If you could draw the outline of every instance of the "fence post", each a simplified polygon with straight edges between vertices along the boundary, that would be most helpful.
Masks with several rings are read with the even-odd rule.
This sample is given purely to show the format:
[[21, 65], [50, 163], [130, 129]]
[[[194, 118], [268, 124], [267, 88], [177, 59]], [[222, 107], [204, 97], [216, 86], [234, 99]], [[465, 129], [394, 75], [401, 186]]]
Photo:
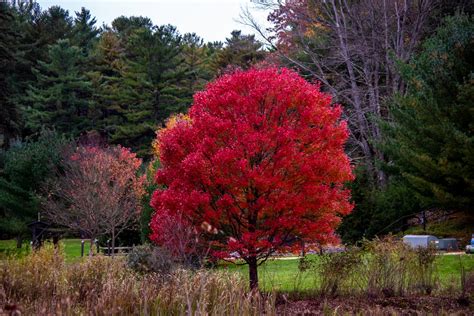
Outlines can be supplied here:
[[85, 256], [84, 255], [84, 244], [85, 242], [83, 238], [81, 241], [81, 257]]
[[96, 246], [97, 254], [99, 254], [100, 253], [99, 242], [97, 238], [94, 240]]
[[107, 252], [108, 256], [111, 256], [111, 242], [109, 238], [107, 241], [107, 248], [108, 248]]

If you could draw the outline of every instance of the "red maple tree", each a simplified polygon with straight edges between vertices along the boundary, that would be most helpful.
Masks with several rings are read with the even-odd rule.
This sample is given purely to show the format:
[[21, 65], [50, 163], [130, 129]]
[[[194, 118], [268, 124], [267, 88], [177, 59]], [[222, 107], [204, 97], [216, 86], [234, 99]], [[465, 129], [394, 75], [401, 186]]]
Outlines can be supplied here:
[[158, 134], [157, 143], [161, 167], [156, 174], [156, 181], [164, 187], [154, 192], [152, 205], [156, 211], [151, 223], [152, 239], [159, 242], [161, 234], [160, 218], [164, 216], [179, 216], [195, 229], [207, 234], [214, 250], [213, 254], [224, 258], [235, 252], [249, 265], [250, 287], [258, 287], [257, 267], [273, 253], [296, 239], [317, 241], [323, 243], [334, 239], [334, 230], [342, 217], [352, 210], [349, 191], [344, 188], [344, 183], [354, 179], [348, 157], [344, 152], [344, 144], [348, 136], [346, 123], [340, 120], [341, 106], [331, 106], [331, 97], [319, 90], [319, 86], [311, 84], [289, 69], [267, 68], [236, 72], [222, 77], [207, 86], [206, 90], [195, 95], [194, 103], [189, 112], [189, 119], [178, 120], [173, 127], [164, 129]]

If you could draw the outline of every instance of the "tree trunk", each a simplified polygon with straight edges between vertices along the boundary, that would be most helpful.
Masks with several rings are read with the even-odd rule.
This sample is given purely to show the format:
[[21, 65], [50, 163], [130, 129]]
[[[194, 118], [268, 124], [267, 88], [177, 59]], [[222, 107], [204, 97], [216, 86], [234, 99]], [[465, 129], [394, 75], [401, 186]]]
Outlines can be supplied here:
[[111, 256], [114, 257], [115, 253], [115, 240], [116, 236], [115, 235], [115, 229], [112, 229], [111, 251], [112, 252]]
[[16, 238], [17, 244], [16, 246], [19, 250], [22, 246], [22, 243], [23, 239], [21, 235], [18, 235]]
[[423, 210], [422, 215], [423, 227], [423, 231], [426, 232], [426, 224], [427, 220], [426, 215], [426, 210]]
[[249, 271], [250, 289], [253, 290], [257, 290], [258, 288], [258, 279], [257, 260], [255, 256], [253, 257], [251, 257], [248, 259]]

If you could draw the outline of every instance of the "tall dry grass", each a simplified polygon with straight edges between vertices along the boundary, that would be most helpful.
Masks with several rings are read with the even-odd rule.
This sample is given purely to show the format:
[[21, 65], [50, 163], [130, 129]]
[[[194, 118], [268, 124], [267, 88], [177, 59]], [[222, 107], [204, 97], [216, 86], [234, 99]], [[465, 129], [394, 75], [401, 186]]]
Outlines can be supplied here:
[[247, 283], [238, 276], [219, 271], [198, 271], [176, 270], [168, 274], [148, 273], [137, 273], [127, 267], [124, 258], [113, 258], [98, 256], [73, 264], [65, 264], [63, 253], [50, 247], [46, 247], [20, 259], [13, 258], [0, 262], [0, 314], [18, 310], [27, 315], [33, 314], [80, 315], [266, 315], [275, 314], [275, 303], [272, 295], [264, 296], [256, 292], [249, 292]]
[[435, 261], [436, 251], [432, 248], [424, 248], [414, 249], [400, 241], [390, 237], [381, 240], [366, 241], [362, 247], [349, 249], [343, 253], [328, 254], [316, 257], [311, 261], [305, 263], [305, 269], [314, 272], [310, 274], [315, 278], [315, 284], [319, 285], [316, 291], [325, 296], [350, 295], [366, 295], [374, 297], [381, 296], [387, 297], [394, 296], [401, 296], [409, 294], [430, 294], [438, 285]]
[[438, 284], [435, 261], [436, 255], [436, 249], [431, 247], [427, 248], [413, 248], [402, 242], [391, 237], [388, 237], [382, 240], [378, 239], [368, 242], [366, 242], [362, 251], [365, 258], [361, 274], [367, 279], [367, 286], [365, 290], [368, 294], [376, 296], [382, 294], [385, 296], [402, 296], [408, 294], [429, 294], [436, 288]]

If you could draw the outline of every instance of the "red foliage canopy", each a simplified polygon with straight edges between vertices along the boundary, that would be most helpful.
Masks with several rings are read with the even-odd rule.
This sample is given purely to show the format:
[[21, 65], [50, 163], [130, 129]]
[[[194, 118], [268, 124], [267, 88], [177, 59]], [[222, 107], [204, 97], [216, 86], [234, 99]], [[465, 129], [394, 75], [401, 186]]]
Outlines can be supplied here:
[[200, 231], [206, 226], [214, 242], [214, 254], [225, 256], [237, 251], [247, 263], [264, 259], [296, 237], [323, 242], [331, 240], [342, 215], [348, 214], [352, 209], [349, 191], [343, 188], [344, 183], [353, 179], [351, 167], [343, 148], [348, 135], [346, 123], [340, 120], [341, 107], [331, 105], [331, 98], [293, 72], [287, 69], [268, 68], [262, 70], [254, 69], [223, 76], [208, 86], [206, 90], [195, 95], [194, 103], [189, 112], [190, 119], [177, 121], [173, 127], [163, 130], [158, 134], [157, 143], [162, 167], [157, 171], [156, 181], [164, 187], [155, 192], [152, 199], [152, 205], [156, 211], [151, 223], [152, 239], [159, 242], [161, 234], [160, 218], [178, 214]]

